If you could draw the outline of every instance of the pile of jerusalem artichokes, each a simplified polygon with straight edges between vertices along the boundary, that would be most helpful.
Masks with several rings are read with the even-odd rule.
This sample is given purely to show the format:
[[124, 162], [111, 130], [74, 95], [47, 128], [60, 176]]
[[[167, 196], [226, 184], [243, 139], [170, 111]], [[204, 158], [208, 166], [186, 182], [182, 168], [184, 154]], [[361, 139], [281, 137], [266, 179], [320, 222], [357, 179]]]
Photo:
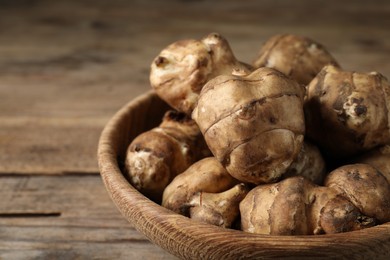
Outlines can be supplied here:
[[130, 183], [143, 194], [166, 208], [197, 221], [253, 233], [280, 235], [328, 234], [358, 230], [390, 221], [390, 86], [388, 80], [378, 72], [365, 73], [346, 71], [322, 45], [308, 38], [289, 34], [276, 35], [265, 42], [251, 65], [236, 59], [226, 39], [217, 33], [212, 33], [200, 40], [180, 40], [166, 47], [151, 63], [150, 81], [155, 93], [172, 108], [162, 118], [160, 125], [141, 134], [132, 141], [127, 150], [124, 172]]

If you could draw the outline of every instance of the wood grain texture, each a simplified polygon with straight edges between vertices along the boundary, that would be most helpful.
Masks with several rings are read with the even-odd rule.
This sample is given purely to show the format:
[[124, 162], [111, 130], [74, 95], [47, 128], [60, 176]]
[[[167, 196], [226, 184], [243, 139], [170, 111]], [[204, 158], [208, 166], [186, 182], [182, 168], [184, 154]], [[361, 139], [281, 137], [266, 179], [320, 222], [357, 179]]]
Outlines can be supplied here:
[[[1, 197], [0, 204], [0, 258], [7, 259], [172, 259], [167, 253], [148, 242], [123, 219], [112, 207], [99, 180], [96, 153], [100, 134], [104, 126], [117, 110], [129, 101], [149, 90], [149, 64], [161, 49], [174, 41], [185, 38], [199, 38], [212, 31], [219, 32], [227, 38], [238, 59], [250, 63], [263, 42], [275, 33], [296, 33], [310, 37], [324, 44], [345, 69], [364, 71], [376, 70], [390, 77], [390, 19], [390, 2], [386, 0], [362, 1], [343, 1], [329, 0], [325, 2], [305, 0], [299, 1], [249, 0], [245, 1], [223, 0], [210, 1], [190, 0], [149, 1], [130, 0], [77, 0], [0, 0], [0, 176]], [[178, 255], [191, 257], [183, 245], [177, 245], [175, 239], [195, 235], [168, 235], [169, 245], [183, 251]], [[168, 224], [163, 223], [147, 236], [156, 237]], [[205, 253], [211, 250], [207, 244], [213, 237], [205, 236]], [[230, 242], [220, 246], [221, 250], [230, 249]], [[149, 118], [141, 118], [140, 125], [149, 122]], [[373, 251], [382, 249], [379, 244], [373, 247]], [[125, 140], [131, 137], [134, 133], [126, 133]], [[127, 185], [120, 193], [128, 193]], [[139, 216], [144, 219], [143, 213], [131, 213]], [[99, 203], [92, 203], [94, 197]], [[178, 218], [178, 225], [184, 219]]]
[[93, 258], [106, 259], [136, 259], [140, 256], [150, 259], [174, 259], [173, 257], [148, 241], [143, 235], [137, 232], [118, 212], [106, 192], [99, 176], [79, 175], [81, 176], [28, 176], [0, 177], [0, 238], [0, 259], [89, 259]]
[[153, 92], [149, 92], [130, 103], [117, 112], [104, 129], [99, 144], [98, 157], [101, 174], [106, 187], [114, 202], [125, 217], [141, 232], [158, 245], [175, 255], [183, 259], [259, 259], [284, 258], [292, 259], [313, 258], [326, 259], [330, 258], [347, 259], [385, 259], [390, 257], [390, 223], [363, 230], [332, 235], [306, 236], [272, 236], [253, 234], [221, 228], [196, 222], [166, 209], [154, 203], [134, 189], [123, 176], [120, 166], [124, 153], [124, 149], [138, 133], [150, 128], [150, 124], [145, 122], [143, 114], [156, 114], [156, 118], [161, 118], [161, 113], [166, 108], [162, 102], [156, 102], [157, 98]]

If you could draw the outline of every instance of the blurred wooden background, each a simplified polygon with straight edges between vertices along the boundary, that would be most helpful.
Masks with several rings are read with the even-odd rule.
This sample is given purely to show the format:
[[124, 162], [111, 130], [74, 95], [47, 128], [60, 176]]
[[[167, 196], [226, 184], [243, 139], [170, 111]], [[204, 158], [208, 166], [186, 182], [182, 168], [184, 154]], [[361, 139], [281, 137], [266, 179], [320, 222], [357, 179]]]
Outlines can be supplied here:
[[162, 48], [177, 40], [185, 38], [200, 38], [211, 32], [219, 32], [228, 39], [238, 59], [250, 63], [265, 40], [276, 33], [294, 33], [307, 36], [325, 45], [345, 69], [359, 71], [378, 71], [390, 78], [390, 1], [312, 1], [308, 0], [298, 1], [266, 0], [224, 1], [171, 0], [167, 1], [117, 0], [112, 1], [96, 0], [67, 1], [63, 0], [0, 0], [0, 259], [174, 259], [170, 255], [151, 243], [128, 224], [120, 215], [106, 193], [99, 176], [96, 157], [97, 142], [102, 129], [111, 116], [124, 104], [150, 89], [148, 77], [150, 63]]

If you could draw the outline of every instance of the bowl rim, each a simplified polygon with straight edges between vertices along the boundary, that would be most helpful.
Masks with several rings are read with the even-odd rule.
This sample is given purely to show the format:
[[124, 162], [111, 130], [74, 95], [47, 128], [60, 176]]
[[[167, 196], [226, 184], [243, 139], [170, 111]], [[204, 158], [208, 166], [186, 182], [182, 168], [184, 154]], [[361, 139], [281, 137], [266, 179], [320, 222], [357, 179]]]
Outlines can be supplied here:
[[[209, 258], [205, 256], [216, 256], [215, 250], [227, 250], [225, 259], [235, 259], [244, 255], [252, 257], [277, 257], [294, 255], [299, 256], [316, 256], [317, 251], [319, 257], [329, 256], [338, 257], [342, 256], [347, 257], [354, 256], [353, 252], [362, 251], [373, 251], [372, 256], [383, 254], [390, 255], [390, 222], [361, 230], [335, 234], [313, 235], [285, 236], [254, 234], [238, 230], [226, 229], [194, 221], [188, 218], [175, 213], [155, 203], [143, 195], [128, 182], [121, 171], [118, 161], [117, 146], [112, 144], [118, 140], [119, 128], [129, 111], [157, 97], [154, 91], [148, 91], [127, 103], [110, 119], [104, 128], [99, 139], [97, 155], [100, 173], [106, 189], [114, 203], [122, 214], [138, 231], [142, 233], [151, 241], [171, 253], [181, 258], [196, 259]], [[202, 248], [202, 252], [195, 252], [194, 248]], [[350, 255], [348, 250], [352, 250]]]

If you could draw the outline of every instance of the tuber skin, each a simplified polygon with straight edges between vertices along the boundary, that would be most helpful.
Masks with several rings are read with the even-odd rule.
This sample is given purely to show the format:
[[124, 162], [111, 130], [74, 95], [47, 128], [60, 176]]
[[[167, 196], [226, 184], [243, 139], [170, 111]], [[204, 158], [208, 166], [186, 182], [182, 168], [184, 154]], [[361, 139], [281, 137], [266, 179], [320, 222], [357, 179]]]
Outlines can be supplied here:
[[301, 176], [294, 176], [273, 184], [260, 185], [251, 190], [240, 204], [241, 224], [241, 229], [246, 232], [262, 234], [281, 235], [294, 235], [329, 234], [349, 231], [361, 229], [373, 226], [375, 224], [375, 220], [362, 214], [356, 206], [347, 199], [331, 188], [318, 186]]
[[390, 145], [386, 145], [372, 150], [368, 152], [353, 160], [354, 163], [359, 163], [368, 164], [372, 166], [382, 173], [389, 183], [390, 183]]
[[344, 159], [369, 150], [382, 145], [388, 144], [390, 140], [390, 85], [386, 78], [380, 74], [375, 72], [367, 73], [361, 73], [344, 71], [336, 67], [328, 65], [324, 68], [308, 86], [307, 99], [305, 104], [306, 124], [307, 136], [317, 144], [318, 144], [326, 156], [338, 159]]
[[188, 204], [190, 207], [189, 211], [190, 218], [197, 221], [206, 223], [218, 226], [225, 228], [231, 228], [234, 222], [239, 215], [239, 204], [248, 192], [249, 191], [249, 187], [242, 183], [236, 185], [232, 188], [226, 191], [219, 193], [210, 193], [201, 191], [196, 193], [192, 198]]
[[320, 220], [320, 226], [315, 230], [314, 234], [320, 234], [324, 233], [331, 234], [351, 231], [358, 230], [374, 226], [376, 223], [375, 219], [364, 215], [360, 212], [356, 206], [347, 199], [341, 196], [339, 196], [328, 201], [321, 211]]
[[197, 101], [200, 92], [205, 83], [211, 79], [219, 75], [231, 74], [233, 70], [247, 72], [253, 70], [251, 66], [241, 62], [236, 59], [226, 39], [219, 34], [212, 33], [200, 40], [183, 40], [173, 43], [164, 49], [154, 60], [151, 65], [150, 80], [152, 86], [158, 95], [172, 107], [179, 111], [181, 111], [190, 115]]
[[326, 65], [331, 64], [337, 66], [339, 66], [337, 62], [327, 50], [320, 44], [308, 38], [291, 34], [280, 34], [272, 37], [262, 46], [257, 57], [254, 62], [254, 68], [267, 67], [273, 68], [281, 72], [295, 80], [300, 84], [306, 86], [321, 70]]
[[225, 191], [231, 188], [238, 183], [214, 157], [208, 157], [196, 162], [185, 171], [177, 176], [173, 180], [165, 189], [163, 193], [162, 206], [182, 215], [189, 216], [189, 203], [194, 194], [200, 192], [217, 193]]
[[365, 215], [377, 219], [380, 223], [384, 223], [390, 221], [390, 185], [382, 174], [378, 170], [367, 164], [353, 164], [351, 165], [347, 165], [337, 168], [328, 175], [325, 181], [325, 186], [332, 188], [348, 199]]
[[125, 162], [125, 173], [131, 183], [135, 188], [148, 197], [157, 202], [161, 202], [162, 193], [165, 188], [175, 176], [187, 169], [190, 165], [199, 159], [209, 155], [208, 149], [205, 143], [197, 125], [192, 119], [183, 113], [171, 110], [164, 115], [162, 122], [159, 126], [138, 136], [132, 141], [127, 150]]
[[197, 105], [192, 114], [192, 118], [197, 122], [208, 146], [213, 154], [222, 164], [233, 177], [243, 182], [247, 182], [256, 184], [274, 182], [278, 180], [286, 171], [299, 153], [303, 142], [305, 128], [303, 108], [304, 89], [291, 79], [276, 70], [263, 67], [247, 75], [228, 75], [219, 76], [209, 81], [202, 90]]
[[322, 185], [327, 172], [326, 171], [326, 166], [325, 161], [321, 153], [317, 147], [313, 144], [305, 140], [304, 143], [297, 157], [293, 162], [289, 168], [287, 172], [283, 177], [285, 178], [298, 175], [306, 178], [318, 185]]

